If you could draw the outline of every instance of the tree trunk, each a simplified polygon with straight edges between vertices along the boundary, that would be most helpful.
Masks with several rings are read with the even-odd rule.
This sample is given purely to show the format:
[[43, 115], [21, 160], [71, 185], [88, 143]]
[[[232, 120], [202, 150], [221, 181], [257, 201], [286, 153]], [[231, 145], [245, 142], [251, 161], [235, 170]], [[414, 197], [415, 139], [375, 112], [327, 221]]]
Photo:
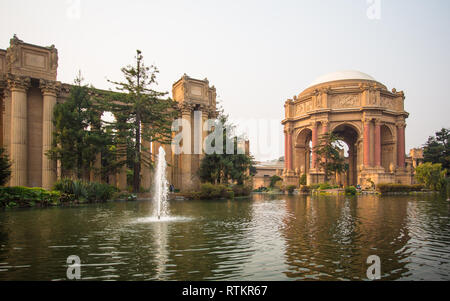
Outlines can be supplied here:
[[136, 127], [135, 140], [136, 138], [135, 145], [134, 165], [133, 168], [134, 173], [133, 176], [133, 192], [137, 194], [140, 190], [140, 164], [141, 160], [140, 156], [141, 136], [141, 129], [140, 120], [141, 122], [140, 113], [136, 114]]

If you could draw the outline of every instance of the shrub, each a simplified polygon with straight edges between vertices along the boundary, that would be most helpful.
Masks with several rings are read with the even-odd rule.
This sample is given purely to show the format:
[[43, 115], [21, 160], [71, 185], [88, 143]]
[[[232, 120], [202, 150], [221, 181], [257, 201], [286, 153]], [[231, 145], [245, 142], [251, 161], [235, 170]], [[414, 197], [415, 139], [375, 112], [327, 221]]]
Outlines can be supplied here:
[[280, 177], [276, 175], [275, 175], [271, 177], [270, 180], [270, 188], [274, 188], [276, 186], [277, 182], [281, 182], [280, 181], [282, 182], [283, 179]]
[[311, 186], [303, 185], [300, 187], [300, 192], [303, 193], [310, 193], [311, 191]]
[[415, 177], [418, 182], [423, 184], [429, 189], [438, 191], [442, 189], [446, 183], [445, 182], [446, 175], [447, 171], [444, 169], [442, 169], [442, 164], [438, 163], [433, 165], [431, 162], [427, 162], [418, 166], [415, 171], [416, 171]]
[[321, 190], [325, 190], [334, 188], [328, 183], [322, 183], [324, 184], [320, 184], [318, 189]]
[[316, 190], [320, 188], [321, 184], [313, 184], [311, 185], [310, 186], [310, 187], [312, 190]]
[[293, 194], [293, 193], [297, 187], [296, 185], [288, 185], [286, 188], [286, 189], [289, 194]]
[[4, 148], [0, 147], [0, 186], [2, 186], [6, 184], [9, 180], [11, 173], [11, 163], [7, 154]]
[[356, 195], [357, 191], [357, 189], [353, 186], [349, 186], [345, 187], [345, 194], [350, 195]]
[[399, 184], [386, 184], [382, 183], [377, 185], [377, 191], [378, 191], [383, 194], [386, 193], [392, 193], [407, 192], [420, 191], [424, 189], [424, 185], [420, 184], [411, 185]]
[[5, 207], [13, 207], [18, 206], [25, 207], [34, 206], [38, 204], [39, 206], [58, 205], [61, 201], [61, 193], [58, 191], [48, 191], [44, 189], [40, 188], [32, 188], [24, 187], [18, 186], [20, 187], [4, 187], [0, 188], [0, 206]]
[[305, 174], [303, 174], [300, 178], [299, 182], [300, 186], [302, 185], [306, 185], [307, 183], [307, 175]]
[[100, 201], [104, 202], [112, 198], [115, 192], [119, 191], [113, 186], [106, 184], [94, 182], [86, 182], [78, 180], [74, 180], [66, 178], [56, 182], [53, 188], [63, 194], [68, 195], [72, 195], [74, 199], [82, 202], [85, 201], [95, 202], [96, 201]]

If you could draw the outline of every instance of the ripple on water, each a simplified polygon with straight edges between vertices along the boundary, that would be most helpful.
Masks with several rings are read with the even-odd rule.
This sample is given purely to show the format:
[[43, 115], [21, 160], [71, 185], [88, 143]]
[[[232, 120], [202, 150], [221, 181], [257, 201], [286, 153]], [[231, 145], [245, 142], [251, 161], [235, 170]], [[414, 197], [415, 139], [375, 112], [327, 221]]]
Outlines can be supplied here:
[[194, 219], [187, 217], [173, 216], [170, 216], [166, 217], [160, 217], [162, 218], [155, 217], [151, 217], [139, 218], [133, 221], [131, 222], [135, 224], [138, 223], [158, 223], [177, 222], [188, 222], [193, 220]]

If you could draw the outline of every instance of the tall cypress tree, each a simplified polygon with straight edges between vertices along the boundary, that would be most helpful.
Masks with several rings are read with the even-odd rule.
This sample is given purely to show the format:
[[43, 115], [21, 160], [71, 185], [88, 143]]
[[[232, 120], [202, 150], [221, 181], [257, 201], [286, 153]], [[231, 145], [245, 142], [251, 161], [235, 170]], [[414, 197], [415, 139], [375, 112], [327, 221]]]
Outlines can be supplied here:
[[[150, 67], [145, 66], [141, 51], [137, 50], [134, 65], [130, 65], [121, 69], [125, 79], [123, 82], [109, 81], [115, 85], [117, 91], [122, 93], [110, 93], [109, 98], [103, 100], [104, 110], [112, 112], [116, 119], [108, 124], [116, 133], [121, 145], [128, 145], [126, 150], [128, 155], [131, 155], [132, 159], [131, 167], [133, 171], [133, 192], [139, 192], [140, 186], [140, 179], [141, 163], [151, 166], [152, 162], [150, 151], [142, 148], [142, 140], [167, 144], [171, 142], [172, 135], [171, 126], [173, 121], [179, 114], [176, 108], [176, 102], [167, 97], [168, 92], [159, 92], [151, 88], [157, 84], [156, 77], [159, 72], [156, 66], [151, 65]], [[124, 150], [122, 147], [122, 156], [125, 157]]]

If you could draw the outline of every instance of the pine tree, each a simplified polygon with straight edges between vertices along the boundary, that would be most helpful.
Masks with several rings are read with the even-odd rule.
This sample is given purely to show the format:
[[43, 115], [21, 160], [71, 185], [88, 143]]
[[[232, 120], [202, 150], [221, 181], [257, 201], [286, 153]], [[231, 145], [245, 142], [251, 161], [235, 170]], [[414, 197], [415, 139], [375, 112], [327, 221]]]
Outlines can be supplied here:
[[93, 167], [97, 154], [101, 152], [105, 139], [104, 135], [101, 130], [101, 112], [97, 110], [92, 102], [90, 94], [91, 88], [82, 84], [83, 80], [80, 72], [71, 88], [69, 97], [65, 102], [56, 104], [54, 111], [54, 121], [55, 130], [53, 136], [53, 146], [46, 155], [55, 160], [60, 160], [62, 169], [67, 176], [69, 171], [72, 177], [79, 179], [84, 178], [90, 171]]
[[450, 172], [450, 130], [443, 128], [433, 136], [429, 137], [428, 140], [424, 146], [424, 152], [423, 150], [424, 158], [424, 162], [430, 162], [436, 164], [438, 163], [443, 165], [441, 166], [449, 172]]
[[[252, 156], [245, 154], [238, 153], [238, 140], [242, 140], [242, 137], [238, 137], [233, 134], [235, 126], [228, 122], [228, 116], [223, 113], [223, 110], [220, 110], [220, 114], [217, 122], [221, 123], [224, 129], [223, 134], [223, 154], [214, 153], [205, 155], [200, 164], [199, 172], [199, 176], [202, 182], [207, 182], [215, 184], [227, 184], [230, 180], [237, 183], [239, 185], [244, 185], [245, 180], [257, 173], [254, 167], [254, 160]], [[232, 155], [225, 152], [228, 143], [229, 146], [232, 142], [234, 146]], [[214, 147], [215, 141], [212, 143]]]
[[167, 144], [171, 143], [172, 135], [171, 126], [174, 119], [180, 114], [176, 109], [176, 103], [171, 99], [166, 97], [168, 93], [155, 91], [152, 86], [157, 84], [156, 77], [159, 72], [156, 66], [147, 67], [144, 63], [141, 51], [137, 50], [137, 54], [135, 58], [135, 64], [122, 68], [121, 70], [125, 78], [125, 82], [108, 81], [116, 86], [116, 90], [121, 93], [110, 93], [108, 98], [102, 102], [105, 110], [113, 113], [116, 119], [109, 123], [109, 127], [116, 133], [116, 142], [118, 146], [118, 155], [123, 158], [127, 157], [131, 159], [131, 167], [133, 171], [133, 192], [139, 192], [140, 186], [140, 179], [141, 163], [151, 167], [153, 160], [150, 150], [142, 149], [142, 140]]

